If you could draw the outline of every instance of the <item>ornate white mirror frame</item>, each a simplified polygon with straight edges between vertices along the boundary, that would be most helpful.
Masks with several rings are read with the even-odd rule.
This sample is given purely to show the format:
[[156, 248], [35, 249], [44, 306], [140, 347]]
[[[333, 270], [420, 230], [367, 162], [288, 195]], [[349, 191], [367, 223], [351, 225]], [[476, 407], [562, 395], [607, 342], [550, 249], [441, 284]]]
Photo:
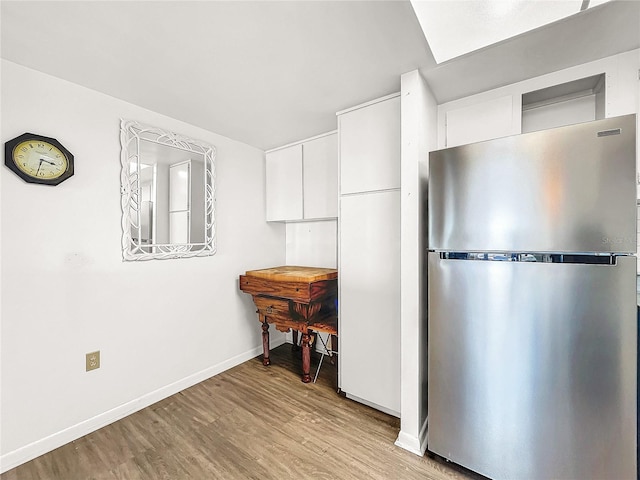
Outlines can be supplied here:
[[[215, 206], [215, 147], [168, 131], [122, 118], [120, 135], [121, 145], [121, 166], [122, 248], [123, 260], [128, 261], [192, 257], [213, 255], [216, 251]], [[174, 189], [184, 192], [188, 188], [187, 210], [171, 212], [169, 205], [175, 203], [168, 192], [162, 202], [157, 196], [156, 173], [160, 164], [163, 171], [168, 171], [169, 167], [181, 167], [175, 178], [188, 178], [186, 186]], [[163, 227], [167, 232], [163, 238], [156, 234], [156, 220], [160, 215], [157, 210], [162, 203], [167, 211], [161, 216], [166, 218], [167, 226]], [[164, 189], [169, 190], [169, 185], [181, 180], [169, 180], [167, 172]], [[174, 212], [176, 228], [168, 225], [173, 219]], [[148, 178], [147, 185], [143, 185], [143, 177]], [[144, 197], [152, 192], [155, 197]]]

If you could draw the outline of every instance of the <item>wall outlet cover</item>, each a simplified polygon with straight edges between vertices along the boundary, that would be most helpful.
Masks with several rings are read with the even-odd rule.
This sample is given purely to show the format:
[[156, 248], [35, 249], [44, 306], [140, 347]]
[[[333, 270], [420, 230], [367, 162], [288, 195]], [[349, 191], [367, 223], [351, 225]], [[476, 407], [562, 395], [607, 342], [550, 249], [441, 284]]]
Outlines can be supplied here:
[[96, 352], [87, 353], [86, 356], [86, 371], [89, 371], [97, 369], [100, 367], [100, 351], [94, 351]]

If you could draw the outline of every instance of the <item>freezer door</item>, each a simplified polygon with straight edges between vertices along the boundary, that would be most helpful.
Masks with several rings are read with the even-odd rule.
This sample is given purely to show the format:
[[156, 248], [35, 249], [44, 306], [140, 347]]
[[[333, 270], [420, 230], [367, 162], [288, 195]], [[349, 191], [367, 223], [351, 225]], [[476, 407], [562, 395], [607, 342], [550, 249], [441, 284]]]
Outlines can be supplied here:
[[428, 449], [452, 461], [491, 478], [530, 479], [636, 479], [636, 358], [637, 338], [635, 281], [636, 257], [618, 257], [616, 266], [598, 265], [452, 260], [444, 260], [436, 253], [429, 253]]
[[466, 251], [602, 252], [619, 252], [630, 253], [636, 251], [636, 168], [635, 115], [614, 118], [514, 136], [432, 152], [429, 161], [429, 248], [433, 250]]

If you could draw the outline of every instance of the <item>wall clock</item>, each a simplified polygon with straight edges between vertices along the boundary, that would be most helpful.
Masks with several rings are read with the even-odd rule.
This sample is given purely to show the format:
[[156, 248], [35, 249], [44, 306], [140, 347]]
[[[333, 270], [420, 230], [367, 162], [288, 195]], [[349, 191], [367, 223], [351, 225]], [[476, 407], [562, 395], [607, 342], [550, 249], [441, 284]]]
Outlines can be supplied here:
[[57, 185], [74, 174], [74, 156], [59, 142], [53, 138], [30, 133], [25, 133], [5, 143], [5, 165], [27, 182], [48, 185]]

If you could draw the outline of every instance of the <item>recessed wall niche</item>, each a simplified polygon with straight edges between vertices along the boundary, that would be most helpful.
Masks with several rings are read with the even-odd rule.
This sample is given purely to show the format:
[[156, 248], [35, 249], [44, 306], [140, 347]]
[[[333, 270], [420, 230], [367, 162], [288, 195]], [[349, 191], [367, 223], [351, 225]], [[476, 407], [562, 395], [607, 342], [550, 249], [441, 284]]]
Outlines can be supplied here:
[[588, 77], [526, 93], [522, 95], [522, 133], [525, 133], [567, 125], [591, 121], [605, 118], [605, 73]]

